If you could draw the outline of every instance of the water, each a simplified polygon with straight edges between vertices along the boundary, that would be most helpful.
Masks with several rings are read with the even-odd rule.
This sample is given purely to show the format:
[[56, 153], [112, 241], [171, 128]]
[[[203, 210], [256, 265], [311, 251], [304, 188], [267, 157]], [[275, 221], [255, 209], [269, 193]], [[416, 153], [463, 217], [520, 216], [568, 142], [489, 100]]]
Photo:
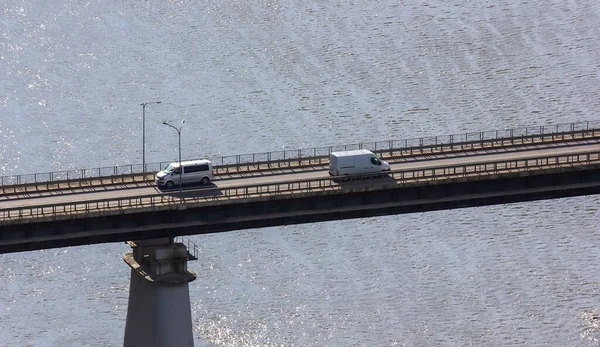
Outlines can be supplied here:
[[[161, 124], [163, 120], [186, 121], [182, 133], [182, 157], [189, 158], [280, 150], [590, 120], [598, 120], [600, 4], [587, 0], [533, 2], [517, 1], [447, 3], [443, 2], [278, 2], [95, 2], [0, 1], [0, 70], [3, 74], [0, 97], [0, 175], [142, 163], [141, 102], [162, 101], [146, 108], [146, 162], [174, 160], [177, 156], [177, 133]], [[598, 196], [260, 229], [192, 238], [202, 247], [200, 260], [189, 264], [199, 277], [190, 287], [196, 346], [451, 346], [461, 345], [600, 346], [599, 268]], [[120, 259], [129, 249], [124, 243], [99, 245], [0, 255], [0, 346], [121, 346], [128, 298], [129, 269]]]

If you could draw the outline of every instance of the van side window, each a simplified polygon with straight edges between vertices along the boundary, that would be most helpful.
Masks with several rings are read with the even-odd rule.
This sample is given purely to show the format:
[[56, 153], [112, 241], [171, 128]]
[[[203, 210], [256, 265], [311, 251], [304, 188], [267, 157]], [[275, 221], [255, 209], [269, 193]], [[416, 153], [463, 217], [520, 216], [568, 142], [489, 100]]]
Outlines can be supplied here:
[[381, 161], [376, 157], [371, 157], [371, 163], [374, 165], [381, 165]]
[[184, 169], [186, 173], [190, 173], [204, 171], [210, 170], [208, 164], [199, 164], [201, 165], [197, 165], [189, 166], [185, 167]]
[[186, 173], [191, 173], [199, 171], [197, 170], [197, 166], [187, 166], [184, 168]]

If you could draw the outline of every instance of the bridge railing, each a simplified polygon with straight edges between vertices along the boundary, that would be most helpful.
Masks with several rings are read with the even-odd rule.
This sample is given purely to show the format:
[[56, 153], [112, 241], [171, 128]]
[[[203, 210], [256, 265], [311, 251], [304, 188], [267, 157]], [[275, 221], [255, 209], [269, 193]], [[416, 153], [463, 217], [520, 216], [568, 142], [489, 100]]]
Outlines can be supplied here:
[[[217, 201], [252, 198], [264, 196], [290, 195], [332, 191], [358, 191], [366, 189], [375, 190], [399, 186], [422, 181], [442, 180], [480, 176], [508, 174], [517, 172], [553, 169], [559, 169], [588, 166], [600, 167], [600, 151], [591, 153], [573, 154], [514, 160], [505, 160], [496, 162], [452, 165], [441, 167], [392, 171], [379, 177], [370, 175], [358, 176], [346, 181], [338, 182], [331, 178], [294, 181], [223, 188], [215, 188], [198, 190], [199, 196], [187, 197], [178, 197], [174, 191], [171, 195], [166, 194], [104, 199], [81, 202], [50, 204], [39, 206], [18, 207], [0, 210], [0, 224], [12, 224], [43, 217], [57, 218], [61, 215], [86, 215], [92, 213], [120, 213], [125, 209], [152, 208], [161, 208], [166, 210], [176, 208], [181, 204], [191, 205]], [[357, 186], [356, 182], [364, 183]]]
[[174, 241], [184, 244], [186, 247], [187, 252], [188, 260], [197, 260], [198, 258], [199, 252], [199, 248], [189, 237], [183, 236], [177, 236]]
[[[283, 161], [310, 158], [328, 158], [330, 152], [357, 149], [368, 149], [375, 152], [398, 151], [414, 148], [421, 148], [431, 146], [464, 144], [497, 140], [570, 133], [579, 131], [600, 130], [600, 121], [585, 121], [581, 122], [488, 131], [473, 132], [458, 134], [397, 140], [380, 141], [290, 150], [213, 157], [209, 158], [216, 168], [232, 166], [240, 166], [258, 163], [275, 163]], [[160, 162], [156, 163], [148, 163], [144, 168], [142, 164], [136, 164], [85, 169], [77, 169], [43, 173], [25, 174], [0, 176], [0, 186], [7, 186], [97, 178], [105, 178], [128, 175], [155, 173], [167, 166], [170, 162]]]

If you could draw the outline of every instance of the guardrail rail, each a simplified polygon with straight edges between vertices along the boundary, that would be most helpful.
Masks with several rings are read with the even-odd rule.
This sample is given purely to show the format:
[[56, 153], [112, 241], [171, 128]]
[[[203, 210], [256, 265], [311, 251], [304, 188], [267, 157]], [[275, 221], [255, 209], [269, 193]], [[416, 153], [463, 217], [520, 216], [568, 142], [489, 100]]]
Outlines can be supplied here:
[[[329, 154], [334, 151], [357, 149], [370, 149], [387, 160], [395, 158], [421, 155], [513, 146], [540, 143], [557, 142], [578, 139], [588, 139], [600, 137], [600, 121], [596, 122], [583, 122], [512, 129], [418, 138], [313, 148], [209, 158], [213, 163], [216, 175], [234, 173], [320, 165], [327, 165], [329, 161]], [[138, 183], [152, 183], [155, 173], [170, 162], [148, 163], [143, 171], [141, 165], [131, 165], [30, 174], [0, 176], [0, 194], [10, 194], [123, 184]]]
[[[168, 195], [151, 195], [123, 198], [102, 199], [82, 202], [49, 204], [40, 206], [18, 207], [0, 210], [0, 224], [13, 224], [33, 221], [37, 218], [51, 217], [58, 218], [62, 217], [73, 218], [84, 217], [92, 213], [100, 212], [104, 213], [108, 212], [121, 213], [125, 209], [131, 210], [145, 208], [175, 209], [181, 204], [199, 204], [276, 196], [292, 196], [300, 194], [331, 192], [342, 193], [347, 189], [386, 189], [385, 182], [381, 176], [366, 175], [353, 177], [348, 183], [369, 181], [369, 183], [384, 183], [382, 187], [372, 184], [368, 184], [361, 187], [355, 185], [350, 187], [335, 181], [331, 178], [304, 180], [223, 188], [203, 189], [202, 196], [190, 197], [179, 197]], [[410, 184], [418, 184], [420, 182], [442, 181], [459, 178], [472, 178], [478, 176], [480, 180], [492, 175], [523, 174], [524, 170], [531, 173], [546, 170], [566, 169], [583, 169], [595, 165], [600, 165], [600, 152], [562, 155], [523, 159], [507, 160], [485, 163], [465, 164], [431, 168], [392, 171], [384, 175], [392, 179], [394, 187]]]

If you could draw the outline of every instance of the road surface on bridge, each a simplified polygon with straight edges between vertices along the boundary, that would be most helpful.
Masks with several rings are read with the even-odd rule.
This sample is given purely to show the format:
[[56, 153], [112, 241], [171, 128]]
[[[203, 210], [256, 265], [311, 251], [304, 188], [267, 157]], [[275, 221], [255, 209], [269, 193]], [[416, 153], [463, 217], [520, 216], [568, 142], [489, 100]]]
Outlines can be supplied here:
[[[449, 157], [443, 154], [431, 155], [421, 160], [415, 161], [402, 161], [390, 162], [392, 171], [428, 169], [449, 166], [456, 166], [489, 163], [501, 161], [520, 160], [550, 156], [571, 155], [600, 152], [600, 143], [590, 142], [584, 140], [573, 144], [551, 147], [537, 146], [527, 150], [512, 151], [508, 152], [494, 149], [486, 150], [486, 154], [454, 156]], [[43, 195], [34, 193], [20, 194], [0, 197], [0, 209], [68, 203], [77, 203], [95, 200], [125, 198], [140, 196], [167, 194], [175, 195], [179, 193], [177, 186], [171, 190], [161, 190], [152, 184], [147, 183], [120, 189], [119, 185], [108, 188], [104, 187], [84, 188], [62, 190]], [[226, 188], [265, 184], [273, 184], [292, 181], [300, 181], [325, 178], [329, 177], [326, 167], [321, 166], [317, 167], [282, 171], [275, 170], [237, 175], [226, 178], [217, 179], [207, 186], [184, 187], [186, 192], [192, 191], [197, 194], [206, 188]]]

